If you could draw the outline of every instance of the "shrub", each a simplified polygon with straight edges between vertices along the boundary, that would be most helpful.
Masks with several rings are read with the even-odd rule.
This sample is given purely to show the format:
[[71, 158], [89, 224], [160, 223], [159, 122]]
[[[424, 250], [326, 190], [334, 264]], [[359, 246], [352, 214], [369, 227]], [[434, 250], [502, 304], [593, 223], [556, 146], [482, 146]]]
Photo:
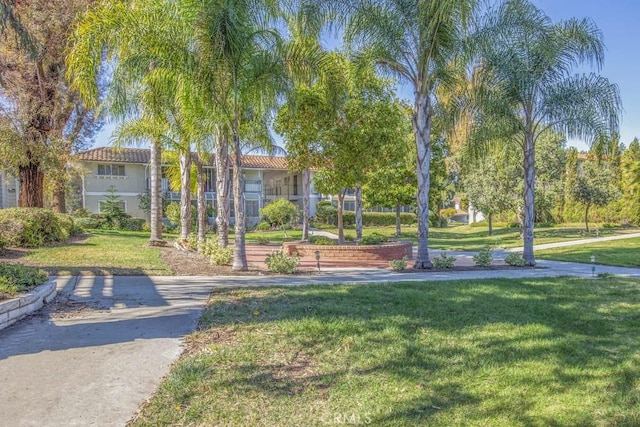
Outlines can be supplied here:
[[407, 265], [407, 257], [405, 256], [401, 259], [395, 260], [391, 260], [390, 259], [389, 264], [392, 270], [397, 271], [402, 271], [406, 269]]
[[508, 265], [513, 266], [517, 266], [521, 267], [526, 265], [527, 264], [525, 260], [523, 259], [522, 255], [518, 253], [514, 252], [510, 253], [505, 257], [504, 262]]
[[75, 225], [85, 230], [94, 229], [100, 228], [100, 224], [101, 225], [99, 220], [93, 216], [89, 217], [80, 217], [75, 219]]
[[473, 256], [473, 260], [476, 266], [487, 267], [491, 266], [493, 258], [493, 250], [488, 248], [480, 250], [478, 254]]
[[57, 215], [51, 210], [39, 208], [11, 208], [0, 210], [0, 231], [5, 237], [9, 245], [25, 247], [37, 247], [47, 243], [65, 241], [68, 237], [73, 226], [73, 221], [67, 216]]
[[200, 250], [203, 255], [209, 257], [210, 261], [213, 265], [230, 265], [233, 260], [233, 247], [223, 247], [219, 245], [217, 239], [207, 239], [201, 246]]
[[257, 236], [256, 238], [256, 242], [260, 245], [267, 245], [271, 242], [270, 241], [267, 237], [261, 236]]
[[131, 217], [121, 223], [122, 228], [121, 229], [121, 230], [128, 231], [143, 231], [146, 220], [142, 218], [135, 218]]
[[333, 246], [337, 244], [336, 240], [323, 236], [310, 236], [309, 241], [310, 243], [321, 246]]
[[440, 210], [440, 216], [446, 219], [446, 220], [450, 220], [453, 216], [457, 214], [457, 210], [454, 208], [448, 208]]
[[6, 248], [8, 245], [8, 241], [0, 229], [0, 253], [3, 253]]
[[436, 257], [431, 260], [436, 268], [445, 269], [449, 269], [454, 267], [455, 259], [455, 257], [451, 256], [446, 256], [446, 252], [441, 252], [440, 257]]
[[280, 251], [275, 251], [267, 255], [265, 262], [267, 266], [269, 271], [278, 273], [291, 274], [296, 273], [299, 262], [299, 258], [296, 256], [287, 256], [284, 252]]
[[77, 208], [73, 213], [73, 215], [77, 218], [85, 218], [89, 217], [90, 213], [87, 209], [83, 208]]
[[326, 224], [330, 224], [335, 225], [336, 220], [337, 210], [330, 201], [322, 201], [317, 203], [316, 208], [316, 215], [314, 221], [319, 223]]
[[172, 202], [167, 205], [165, 212], [166, 210], [166, 216], [172, 224], [177, 225], [181, 224], [180, 223], [180, 203], [178, 202]]
[[192, 251], [198, 251], [198, 237], [196, 233], [190, 233], [187, 237], [183, 243], [183, 246]]
[[257, 223], [256, 230], [261, 231], [267, 231], [271, 229], [271, 227], [269, 223], [263, 221], [258, 224]]
[[376, 232], [374, 232], [367, 236], [365, 236], [360, 240], [360, 244], [365, 245], [376, 245], [387, 242], [387, 240], [388, 240], [386, 236]]
[[602, 224], [602, 228], [609, 229], [616, 228], [616, 225], [612, 223], [608, 222], [606, 222]]
[[279, 198], [262, 208], [260, 212], [265, 221], [282, 229], [285, 230], [284, 224], [296, 222], [299, 215], [299, 210], [297, 205], [288, 200], [283, 198]]
[[[396, 224], [396, 215], [392, 212], [363, 212], [363, 226], [367, 227], [384, 226], [392, 226]], [[400, 217], [402, 225], [411, 225], [417, 223], [417, 217], [415, 213], [401, 213]], [[345, 211], [343, 214], [343, 225], [351, 227], [355, 225], [355, 212], [351, 211]]]
[[30, 267], [26, 267], [20, 264], [0, 264], [0, 298], [5, 298], [14, 296], [16, 293], [21, 292], [28, 291], [46, 281], [47, 275], [44, 271]]

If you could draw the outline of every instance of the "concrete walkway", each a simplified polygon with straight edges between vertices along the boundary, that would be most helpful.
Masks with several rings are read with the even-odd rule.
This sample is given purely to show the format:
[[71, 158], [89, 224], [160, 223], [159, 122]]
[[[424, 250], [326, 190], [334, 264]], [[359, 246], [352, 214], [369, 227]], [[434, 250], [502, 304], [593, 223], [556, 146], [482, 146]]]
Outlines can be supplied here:
[[[399, 273], [381, 269], [327, 269], [310, 276], [153, 277], [75, 277], [59, 278], [57, 284], [61, 295], [56, 307], [49, 308], [0, 332], [0, 378], [3, 397], [0, 401], [0, 426], [88, 426], [124, 426], [141, 404], [152, 395], [182, 350], [182, 338], [194, 329], [211, 289], [227, 287], [346, 283], [452, 280], [467, 280], [487, 278], [529, 278], [563, 276], [592, 277], [591, 265], [546, 261], [541, 261], [538, 267], [531, 269], [485, 270], [442, 272]], [[640, 269], [597, 266], [597, 272], [640, 277]]]
[[[571, 246], [586, 245], [593, 243], [597, 243], [605, 241], [621, 240], [625, 239], [636, 238], [640, 237], [640, 233], [629, 233], [620, 235], [592, 238], [576, 240], [565, 241], [546, 244], [534, 245], [534, 250], [540, 250]], [[520, 248], [509, 248], [504, 251], [511, 252], [522, 252], [523, 248], [519, 247]]]

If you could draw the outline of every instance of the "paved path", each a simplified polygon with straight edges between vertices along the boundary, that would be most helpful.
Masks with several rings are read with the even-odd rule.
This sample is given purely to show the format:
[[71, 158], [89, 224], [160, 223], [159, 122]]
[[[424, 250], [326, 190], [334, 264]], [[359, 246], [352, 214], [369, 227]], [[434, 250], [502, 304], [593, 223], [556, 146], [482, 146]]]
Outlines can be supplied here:
[[[59, 310], [47, 309], [0, 332], [0, 380], [2, 395], [0, 402], [0, 426], [123, 426], [134, 415], [140, 404], [150, 397], [182, 350], [182, 338], [194, 328], [212, 288], [248, 286], [297, 285], [311, 284], [449, 280], [469, 280], [483, 278], [528, 278], [571, 275], [591, 277], [591, 265], [540, 260], [538, 268], [524, 269], [441, 272], [399, 273], [380, 269], [327, 269], [310, 276], [150, 277], [104, 277], [58, 278], [58, 285], [61, 295], [57, 304]], [[598, 266], [596, 271], [640, 277], [640, 269]]]
[[0, 332], [0, 426], [124, 426], [137, 409], [154, 391], [182, 350], [182, 336], [194, 330], [210, 291], [210, 281], [202, 279], [131, 277], [85, 277], [58, 279], [58, 289], [63, 292], [56, 305], [68, 308], [54, 313], [50, 308]]
[[[535, 245], [533, 250], [541, 250], [554, 248], [571, 246], [584, 245], [592, 243], [598, 243], [604, 241], [621, 240], [623, 239], [636, 238], [640, 237], [640, 233], [629, 233], [620, 235], [592, 238], [586, 239], [574, 240], [558, 242], [546, 244]], [[511, 248], [505, 250], [508, 252], [522, 252], [523, 248], [519, 247], [520, 248]]]

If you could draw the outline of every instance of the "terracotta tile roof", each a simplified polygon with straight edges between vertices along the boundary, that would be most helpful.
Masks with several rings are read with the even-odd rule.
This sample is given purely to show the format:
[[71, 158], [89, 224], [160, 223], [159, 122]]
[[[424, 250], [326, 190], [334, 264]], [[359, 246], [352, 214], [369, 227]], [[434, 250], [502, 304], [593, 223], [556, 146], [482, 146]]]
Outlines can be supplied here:
[[[129, 163], [147, 164], [150, 160], [150, 149], [125, 148], [105, 147], [99, 147], [76, 154], [76, 158], [81, 161], [104, 162]], [[286, 157], [251, 155], [245, 155], [242, 159], [243, 167], [250, 169], [274, 169], [287, 170], [287, 162]], [[213, 155], [210, 163], [211, 167], [215, 164]]]

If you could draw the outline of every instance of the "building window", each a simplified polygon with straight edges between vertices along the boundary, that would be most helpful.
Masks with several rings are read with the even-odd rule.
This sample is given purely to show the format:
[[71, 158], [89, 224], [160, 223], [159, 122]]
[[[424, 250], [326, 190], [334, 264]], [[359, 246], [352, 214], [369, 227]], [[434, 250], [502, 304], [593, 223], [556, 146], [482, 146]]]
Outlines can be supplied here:
[[[99, 212], [103, 214], [104, 210], [107, 206], [108, 201], [99, 201]], [[116, 203], [120, 206], [124, 213], [125, 211], [126, 213], [126, 205], [125, 201], [119, 200], [121, 201], [114, 202]]]
[[248, 217], [259, 217], [259, 201], [257, 200], [245, 200], [245, 216]]
[[97, 176], [119, 176], [123, 177], [127, 175], [125, 175], [125, 166], [120, 164], [98, 164], [98, 171]]
[[342, 209], [345, 211], [355, 211], [355, 201], [344, 201], [343, 204], [344, 208]]

